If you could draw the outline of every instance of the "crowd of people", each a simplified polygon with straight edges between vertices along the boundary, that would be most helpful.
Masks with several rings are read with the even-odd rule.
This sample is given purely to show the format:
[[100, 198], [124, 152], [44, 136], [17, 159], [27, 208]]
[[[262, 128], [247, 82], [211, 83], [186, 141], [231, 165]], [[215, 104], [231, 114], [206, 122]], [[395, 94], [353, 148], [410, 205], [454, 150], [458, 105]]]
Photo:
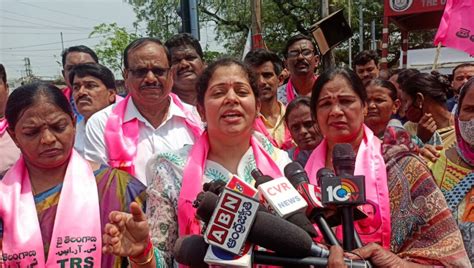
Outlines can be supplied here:
[[[334, 169], [331, 157], [336, 144], [349, 142], [356, 155], [354, 175], [365, 175], [366, 203], [359, 208], [371, 216], [354, 224], [364, 246], [353, 251], [377, 267], [397, 267], [434, 266], [471, 267], [474, 260], [474, 63], [465, 63], [455, 67], [450, 78], [437, 73], [421, 73], [414, 69], [380, 70], [376, 51], [363, 51], [355, 56], [352, 68], [319, 69], [319, 51], [310, 37], [299, 34], [288, 39], [281, 59], [276, 53], [262, 49], [250, 51], [242, 61], [226, 57], [206, 63], [200, 43], [189, 34], [177, 34], [164, 43], [154, 37], [139, 38], [128, 44], [123, 53], [125, 96], [118, 95], [114, 74], [100, 60], [92, 49], [82, 45], [67, 48], [62, 53], [63, 74], [67, 87], [60, 89], [53, 85], [39, 82], [23, 85], [9, 92], [6, 69], [0, 64], [0, 251], [0, 266], [13, 267], [127, 267], [171, 267], [177, 264], [172, 250], [179, 237], [200, 233], [203, 226], [193, 205], [204, 184], [237, 176], [252, 186], [256, 182], [251, 173], [255, 168], [274, 178], [282, 177], [287, 164], [295, 160], [305, 167], [311, 184], [318, 186], [316, 172], [322, 168]], [[344, 267], [344, 252], [339, 246], [331, 246], [328, 266]], [[342, 235], [341, 226], [333, 229], [339, 239]], [[315, 241], [321, 244], [327, 243], [318, 235]]]

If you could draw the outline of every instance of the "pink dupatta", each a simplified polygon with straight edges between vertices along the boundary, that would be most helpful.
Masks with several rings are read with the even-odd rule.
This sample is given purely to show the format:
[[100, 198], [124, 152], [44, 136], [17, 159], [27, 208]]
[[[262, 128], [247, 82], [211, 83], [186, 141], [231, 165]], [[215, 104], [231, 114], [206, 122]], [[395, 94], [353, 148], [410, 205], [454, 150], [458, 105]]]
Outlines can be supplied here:
[[[178, 201], [178, 219], [179, 235], [181, 236], [191, 234], [200, 234], [200, 225], [195, 216], [196, 209], [192, 207], [192, 203], [196, 198], [197, 194], [202, 191], [203, 179], [204, 170], [209, 149], [209, 138], [206, 130], [201, 136], [197, 142], [193, 146], [189, 154], [187, 163], [184, 169], [181, 189]], [[256, 138], [252, 136], [250, 142], [257, 167], [266, 175], [276, 178], [282, 176], [281, 172], [279, 168], [270, 156], [262, 147], [256, 139]]]
[[2, 119], [0, 119], [0, 135], [3, 135], [8, 127], [8, 123], [6, 119], [4, 118]]
[[[370, 223], [374, 231], [367, 235], [359, 234], [365, 245], [370, 242], [379, 242], [385, 249], [390, 249], [391, 237], [391, 225], [390, 206], [387, 179], [386, 166], [381, 151], [381, 143], [379, 139], [375, 137], [370, 129], [364, 125], [364, 136], [357, 152], [354, 175], [365, 175], [366, 200], [375, 207], [375, 215], [373, 219]], [[323, 139], [321, 143], [313, 152], [307, 162], [305, 169], [308, 173], [311, 184], [318, 185], [316, 175], [318, 170], [325, 167], [325, 163], [327, 148], [327, 140]], [[336, 230], [337, 237], [342, 238], [342, 229], [339, 225]], [[359, 223], [357, 220], [355, 223], [356, 227]]]
[[[296, 98], [294, 87], [292, 84], [292, 83], [291, 76], [287, 83], [286, 89], [287, 105], [293, 100]], [[319, 77], [315, 75], [313, 81], [314, 81]]]
[[88, 163], [80, 157], [78, 153], [73, 150], [68, 165], [64, 179], [56, 214], [49, 252], [46, 261], [39, 223], [28, 172], [22, 155], [0, 182], [0, 217], [3, 221], [4, 226], [3, 243], [3, 260], [7, 267], [57, 267], [78, 264], [82, 267], [93, 267], [100, 266], [102, 256], [101, 252], [102, 244], [100, 215], [98, 194], [96, 180]]
[[[132, 101], [129, 94], [125, 99], [119, 102], [113, 109], [107, 121], [104, 134], [105, 142], [108, 153], [108, 162], [109, 166], [123, 170], [134, 176], [135, 174], [135, 169], [134, 162], [137, 152], [137, 147], [139, 135], [139, 126], [137, 117], [124, 123], [124, 118], [127, 106], [130, 101]], [[176, 106], [183, 111], [186, 117], [185, 120], [187, 126], [192, 132], [195, 137], [199, 137], [202, 131], [201, 126], [196, 122], [200, 122], [193, 113], [186, 108], [184, 106], [180, 99], [174, 94], [170, 92], [171, 99]]]
[[293, 140], [291, 134], [288, 129], [289, 128], [285, 127], [284, 138], [284, 142], [280, 145], [268, 131], [262, 119], [258, 117], [258, 118], [255, 119], [254, 126], [253, 126], [255, 130], [263, 134], [272, 144], [274, 146], [283, 150], [287, 150], [293, 146]]

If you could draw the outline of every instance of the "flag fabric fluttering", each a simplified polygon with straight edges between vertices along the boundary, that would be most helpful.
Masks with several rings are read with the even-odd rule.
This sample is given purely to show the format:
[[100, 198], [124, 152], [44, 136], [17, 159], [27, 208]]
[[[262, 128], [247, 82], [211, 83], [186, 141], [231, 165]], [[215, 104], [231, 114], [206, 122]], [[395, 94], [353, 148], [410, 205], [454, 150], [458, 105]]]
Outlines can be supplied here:
[[444, 46], [467, 52], [467, 53], [474, 57], [474, 19], [472, 19], [474, 12], [474, 0], [447, 0], [445, 8], [437, 33], [435, 37], [434, 44], [437, 45], [440, 43]]

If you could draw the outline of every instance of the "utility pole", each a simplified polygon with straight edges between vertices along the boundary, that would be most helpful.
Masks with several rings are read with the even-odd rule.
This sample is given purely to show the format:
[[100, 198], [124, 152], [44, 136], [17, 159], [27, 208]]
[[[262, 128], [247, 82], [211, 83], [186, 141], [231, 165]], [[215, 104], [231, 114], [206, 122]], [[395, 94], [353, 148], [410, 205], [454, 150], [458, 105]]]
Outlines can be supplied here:
[[251, 0], [251, 4], [252, 24], [251, 30], [252, 38], [252, 49], [262, 48], [266, 48], [262, 37], [261, 30], [262, 32], [261, 23], [261, 0]]
[[198, 40], [200, 40], [199, 18], [198, 12], [198, 8], [197, 1], [195, 0], [188, 0], [189, 2], [190, 22], [191, 34]]
[[[323, 71], [326, 70], [333, 68], [335, 66], [335, 62], [333, 52], [331, 48], [326, 54], [322, 56], [322, 63]], [[324, 18], [328, 16], [329, 14], [329, 0], [322, 0], [321, 11], [322, 18]]]
[[[349, 62], [349, 67], [352, 68], [352, 37], [350, 37], [349, 40], [349, 48], [348, 55], [349, 53], [348, 59], [349, 57], [348, 64]], [[352, 0], [348, 0], [348, 21], [349, 27], [352, 27], [351, 23], [352, 9]]]
[[363, 5], [365, 4], [365, 0], [360, 0], [359, 7], [359, 28], [359, 52], [363, 51], [364, 33], [364, 29], [363, 10]]
[[64, 33], [60, 32], [61, 42], [62, 47], [62, 51], [64, 51], [64, 47], [63, 34]]
[[32, 72], [31, 67], [30, 59], [27, 57], [24, 58], [25, 64], [25, 76], [26, 76], [25, 80], [29, 82], [30, 81], [32, 80], [33, 76]]
[[375, 20], [372, 20], [371, 23], [371, 50], [377, 51], [376, 50], [377, 48], [376, 47], [375, 26]]

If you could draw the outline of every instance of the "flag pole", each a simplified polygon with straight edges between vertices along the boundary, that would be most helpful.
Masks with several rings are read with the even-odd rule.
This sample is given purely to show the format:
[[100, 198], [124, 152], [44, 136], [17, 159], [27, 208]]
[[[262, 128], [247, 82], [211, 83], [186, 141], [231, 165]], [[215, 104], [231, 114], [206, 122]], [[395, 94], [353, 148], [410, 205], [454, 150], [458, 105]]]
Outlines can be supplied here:
[[433, 65], [432, 67], [432, 71], [436, 70], [437, 68], [438, 61], [439, 59], [440, 51], [442, 44], [443, 43], [439, 42], [437, 48], [436, 47], [436, 52]]

